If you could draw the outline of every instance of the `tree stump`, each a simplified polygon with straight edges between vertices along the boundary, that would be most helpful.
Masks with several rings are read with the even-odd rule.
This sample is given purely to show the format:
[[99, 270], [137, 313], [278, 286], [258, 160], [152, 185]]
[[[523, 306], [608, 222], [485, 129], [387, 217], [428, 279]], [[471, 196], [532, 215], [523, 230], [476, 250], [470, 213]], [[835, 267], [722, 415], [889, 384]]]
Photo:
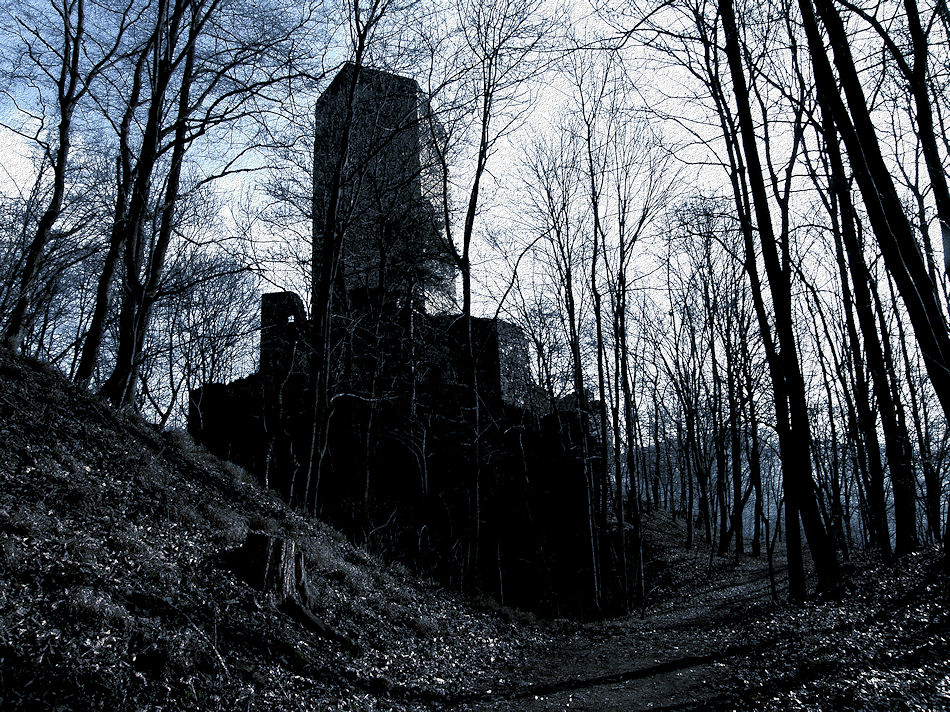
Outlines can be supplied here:
[[295, 541], [256, 531], [249, 531], [241, 548], [235, 553], [234, 560], [236, 571], [248, 584], [267, 595], [277, 607], [281, 607], [288, 600], [298, 598], [298, 588], [306, 585], [306, 576], [303, 555], [297, 549]]
[[258, 531], [249, 531], [243, 545], [228, 556], [228, 567], [254, 588], [264, 593], [277, 609], [321, 636], [334, 641], [355, 653], [359, 653], [359, 647], [354, 640], [320, 620], [313, 612], [313, 597], [307, 579], [303, 554], [297, 548], [296, 543], [292, 540]]

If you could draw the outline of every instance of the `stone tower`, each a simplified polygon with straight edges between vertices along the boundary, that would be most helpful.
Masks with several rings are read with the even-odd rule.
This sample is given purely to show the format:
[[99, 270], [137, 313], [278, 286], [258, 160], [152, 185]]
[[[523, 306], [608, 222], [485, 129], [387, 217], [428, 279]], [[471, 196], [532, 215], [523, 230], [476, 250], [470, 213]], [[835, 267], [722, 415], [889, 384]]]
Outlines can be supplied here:
[[337, 234], [342, 233], [342, 255], [334, 290], [343, 291], [357, 303], [386, 300], [404, 303], [407, 299], [430, 310], [446, 310], [454, 296], [454, 266], [446, 240], [442, 194], [442, 173], [432, 137], [441, 130], [430, 116], [429, 103], [415, 80], [367, 67], [359, 68], [352, 109], [348, 112], [349, 96], [357, 68], [346, 63], [317, 102], [314, 154], [314, 212], [315, 218], [314, 285], [320, 277], [322, 253], [321, 239], [346, 124], [350, 124], [348, 147], [343, 175]]

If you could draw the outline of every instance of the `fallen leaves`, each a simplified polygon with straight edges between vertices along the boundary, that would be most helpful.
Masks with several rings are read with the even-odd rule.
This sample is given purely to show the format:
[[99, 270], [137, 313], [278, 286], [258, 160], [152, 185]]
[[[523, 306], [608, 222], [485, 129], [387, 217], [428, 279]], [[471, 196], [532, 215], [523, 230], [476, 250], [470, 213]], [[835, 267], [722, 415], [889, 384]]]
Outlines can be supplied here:
[[[142, 422], [112, 413], [49, 372], [18, 361], [19, 378], [0, 380], [0, 420], [9, 436], [0, 441], [0, 709], [148, 709], [259, 710], [427, 709], [431, 701], [495, 683], [494, 667], [521, 659], [523, 641], [513, 625], [493, 614], [475, 612], [457, 598], [412, 580], [404, 568], [387, 566], [319, 522], [307, 520], [249, 482], [245, 474], [191, 447], [164, 440]], [[251, 521], [271, 523], [299, 541], [307, 553], [322, 617], [360, 640], [365, 654], [356, 658], [311, 634], [261, 600], [257, 593], [215, 565], [215, 554], [241, 537]], [[44, 429], [34, 429], [35, 392], [45, 392]]]

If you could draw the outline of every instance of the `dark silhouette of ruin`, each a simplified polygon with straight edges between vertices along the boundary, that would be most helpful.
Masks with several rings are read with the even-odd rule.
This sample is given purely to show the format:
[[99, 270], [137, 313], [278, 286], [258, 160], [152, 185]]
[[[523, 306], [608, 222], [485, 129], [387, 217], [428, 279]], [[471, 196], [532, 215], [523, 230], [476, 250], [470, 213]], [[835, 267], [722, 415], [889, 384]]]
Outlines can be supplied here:
[[[314, 168], [314, 210], [318, 236], [323, 225], [345, 124], [349, 124], [345, 171], [343, 178], [341, 206], [337, 219], [345, 235], [337, 289], [339, 298], [362, 294], [363, 300], [387, 298], [404, 302], [409, 298], [445, 309], [452, 303], [455, 268], [446, 238], [442, 195], [443, 177], [432, 136], [441, 132], [439, 122], [432, 117], [429, 102], [415, 80], [369, 68], [361, 68], [352, 103], [347, 95], [353, 83], [354, 64], [346, 64], [318, 100], [315, 115]], [[313, 274], [320, 275], [321, 249], [320, 239], [314, 241]]]
[[[309, 507], [356, 539], [452, 586], [481, 591], [508, 603], [559, 613], [587, 613], [595, 600], [589, 583], [595, 576], [619, 589], [617, 567], [595, 573], [591, 552], [591, 494], [583, 460], [599, 452], [580, 420], [589, 417], [586, 403], [561, 409], [544, 397], [531, 378], [526, 340], [518, 327], [497, 319], [471, 319], [472, 356], [467, 353], [466, 322], [449, 310], [454, 272], [444, 240], [440, 192], [428, 184], [440, 178], [427, 160], [428, 106], [415, 81], [375, 70], [361, 69], [350, 170], [345, 186], [345, 242], [332, 322], [334, 366], [328, 446], [320, 476], [307, 494], [292, 491], [313, 462], [313, 394], [310, 381], [311, 325], [299, 296], [286, 292], [262, 295], [259, 371], [227, 385], [209, 384], [191, 393], [189, 431], [213, 452], [248, 468], [287, 498]], [[346, 66], [318, 101], [315, 158], [315, 212], [319, 223], [341, 108], [353, 67]], [[478, 418], [474, 417], [473, 381], [477, 384]], [[599, 532], [606, 544], [619, 533]]]

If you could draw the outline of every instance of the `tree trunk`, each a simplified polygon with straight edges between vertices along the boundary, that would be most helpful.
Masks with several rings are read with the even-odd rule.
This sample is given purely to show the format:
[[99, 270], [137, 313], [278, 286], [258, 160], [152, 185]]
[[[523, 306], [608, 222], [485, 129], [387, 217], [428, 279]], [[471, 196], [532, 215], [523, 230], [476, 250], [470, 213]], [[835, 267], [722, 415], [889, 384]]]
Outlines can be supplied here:
[[130, 137], [135, 111], [138, 107], [143, 85], [142, 79], [149, 53], [143, 51], [139, 53], [133, 74], [130, 95], [120, 124], [119, 137], [119, 154], [116, 160], [116, 200], [113, 214], [109, 246], [97, 285], [96, 297], [93, 314], [84, 341], [79, 366], [74, 380], [78, 383], [88, 388], [94, 375], [112, 304], [110, 292], [118, 263], [129, 234], [128, 215], [131, 192], [135, 183], [135, 172], [133, 168], [133, 151], [130, 144]]
[[908, 22], [908, 28], [913, 47], [914, 65], [907, 77], [914, 100], [916, 110], [917, 132], [931, 184], [943, 246], [945, 272], [950, 277], [950, 192], [937, 144], [932, 107], [929, 98], [927, 88], [929, 58], [928, 53], [928, 38], [921, 24], [918, 7], [915, 0], [903, 0]]
[[34, 296], [43, 261], [44, 252], [51, 236], [53, 227], [60, 216], [66, 192], [66, 174], [71, 141], [71, 125], [74, 112], [81, 93], [79, 69], [82, 44], [84, 40], [84, 0], [80, 0], [76, 5], [76, 27], [70, 37], [70, 13], [63, 14], [64, 26], [63, 55], [57, 82], [59, 113], [57, 132], [58, 144], [51, 160], [53, 168], [53, 189], [50, 202], [40, 218], [33, 238], [27, 250], [24, 269], [21, 275], [19, 293], [3, 336], [3, 344], [13, 352], [19, 351], [28, 332], [33, 318]]
[[[894, 279], [910, 318], [935, 391], [946, 414], [950, 414], [950, 334], [941, 310], [936, 286], [931, 278], [882, 153], [861, 82], [851, 53], [847, 31], [834, 5], [828, 0], [798, 0], [813, 62], [815, 81], [820, 101], [830, 109], [846, 148], [876, 237], [886, 265]], [[847, 99], [847, 108], [841, 96], [820, 33], [815, 14], [815, 7], [828, 33], [841, 87]]]
[[351, 652], [359, 652], [359, 646], [354, 640], [323, 622], [313, 612], [313, 596], [307, 579], [303, 554], [298, 550], [294, 541], [258, 531], [249, 531], [241, 548], [226, 555], [226, 565], [253, 588], [264, 593], [275, 607], [305, 627], [323, 637], [338, 643]]
[[797, 532], [800, 515], [821, 587], [826, 590], [838, 586], [840, 571], [833, 545], [822, 523], [816, 497], [810, 459], [811, 435], [803, 380], [793, 326], [790, 279], [787, 268], [783, 269], [778, 252], [778, 244], [774, 234], [750, 107], [750, 99], [746, 83], [733, 4], [731, 0], [721, 0], [719, 4], [726, 41], [726, 52], [738, 109], [740, 137], [748, 168], [748, 176], [766, 271], [775, 312], [775, 325], [781, 350], [773, 356], [772, 378], [785, 386], [776, 395], [776, 400], [787, 398], [789, 419], [783, 435], [781, 426], [783, 473], [786, 486], [786, 507], [788, 515], [793, 515], [785, 524], [789, 541]]

